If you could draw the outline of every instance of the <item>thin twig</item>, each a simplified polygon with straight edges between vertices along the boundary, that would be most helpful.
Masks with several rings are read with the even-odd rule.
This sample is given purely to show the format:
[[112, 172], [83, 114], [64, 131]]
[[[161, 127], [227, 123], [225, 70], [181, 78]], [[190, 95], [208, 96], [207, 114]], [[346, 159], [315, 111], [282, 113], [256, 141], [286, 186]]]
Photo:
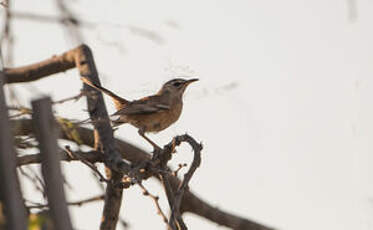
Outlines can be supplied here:
[[[255, 230], [259, 229], [264, 230], [274, 230], [274, 228], [265, 225], [253, 220], [235, 215], [227, 211], [215, 207], [199, 197], [194, 193], [189, 190], [187, 190], [183, 197], [181, 207], [180, 209], [181, 213], [189, 212], [209, 220], [217, 224], [233, 229], [242, 229]], [[139, 164], [140, 162], [150, 160], [151, 156], [146, 152], [125, 141], [119, 139], [115, 139], [115, 144], [110, 145], [116, 147], [125, 161], [135, 165]], [[14, 135], [32, 135], [33, 130], [32, 128], [30, 119], [19, 119], [11, 121]], [[92, 129], [79, 126], [76, 129], [84, 145], [94, 147], [94, 133]], [[93, 162], [103, 162], [104, 154], [98, 151], [93, 151], [91, 155], [89, 152], [80, 154], [86, 159]], [[37, 163], [40, 162], [38, 154], [34, 154], [30, 159], [26, 155], [27, 159], [19, 156], [18, 165], [23, 164]], [[180, 185], [180, 180], [168, 173], [171, 186], [176, 189]], [[148, 177], [143, 178], [145, 179], [152, 177], [158, 180], [160, 179], [158, 171], [154, 172], [148, 171]], [[61, 139], [71, 141], [75, 141], [72, 138], [62, 133]], [[117, 168], [125, 174], [132, 170], [122, 170]], [[69, 158], [65, 152], [65, 158], [62, 160], [68, 160]]]
[[14, 139], [14, 144], [16, 148], [21, 149], [26, 149], [33, 148], [37, 147], [37, 143], [35, 141], [33, 137], [29, 137], [15, 136]]
[[81, 157], [77, 154], [74, 153], [70, 148], [70, 146], [66, 145], [65, 148], [66, 153], [73, 159], [78, 159], [83, 163], [93, 170], [99, 177], [101, 182], [110, 183], [110, 181], [105, 178], [97, 168], [95, 165], [85, 159]]
[[178, 172], [183, 168], [187, 166], [187, 164], [185, 163], [183, 164], [178, 164], [178, 168], [173, 172], [172, 173], [173, 176], [177, 177], [178, 176]]
[[25, 115], [30, 115], [32, 114], [32, 110], [29, 108], [21, 106], [12, 106], [7, 108], [9, 109], [7, 110], [14, 111], [18, 111], [18, 113], [14, 114], [9, 116], [9, 119], [13, 119], [14, 118]]
[[[43, 23], [66, 23], [66, 20], [69, 20], [64, 17], [55, 16], [53, 15], [49, 15], [35, 14], [31, 12], [26, 12], [12, 11], [12, 16], [17, 19], [22, 19], [30, 21], [40, 22]], [[87, 28], [93, 28], [96, 26], [95, 23], [81, 20], [80, 18], [78, 21], [78, 24]]]
[[[45, 185], [43, 181], [39, 178], [36, 177], [34, 172], [31, 173], [34, 174], [34, 178], [30, 173], [25, 172], [23, 168], [19, 167], [19, 171], [25, 178], [29, 179], [31, 183], [32, 183], [36, 190], [40, 192], [44, 198], [46, 198]], [[27, 168], [30, 172], [32, 171], [31, 168], [27, 167]]]
[[159, 197], [150, 193], [140, 181], [138, 184], [141, 189], [142, 189], [144, 197], [145, 196], [149, 196], [154, 202], [156, 206], [157, 212], [157, 214], [161, 216], [163, 220], [163, 222], [169, 226], [170, 228], [169, 222], [166, 216], [162, 210], [159, 203]]
[[[36, 153], [38, 154], [30, 154], [22, 156], [17, 157], [17, 166], [19, 166], [31, 164], [36, 164], [41, 163], [41, 157], [40, 153]], [[79, 155], [80, 157], [85, 159], [85, 160], [93, 163], [94, 162], [103, 162], [103, 157], [101, 152], [95, 151], [89, 151], [87, 152], [75, 152], [75, 155]], [[66, 151], [62, 150], [58, 153], [59, 155], [59, 159], [64, 161], [68, 161], [77, 160], [79, 159], [73, 159], [68, 155]]]
[[[100, 195], [85, 199], [79, 201], [71, 202], [67, 202], [67, 205], [72, 206], [82, 206], [83, 204], [92, 203], [90, 202], [100, 201], [104, 200], [104, 194], [103, 194], [101, 195]], [[34, 205], [30, 205], [26, 207], [29, 209], [40, 209], [49, 207], [49, 204], [40, 204], [33, 202], [32, 203], [36, 204]]]
[[[28, 66], [5, 70], [8, 83], [13, 83], [31, 81], [78, 66], [81, 76], [92, 76], [99, 83], [91, 52], [87, 46], [83, 45], [77, 49], [66, 52], [65, 54], [54, 57], [43, 62]], [[82, 140], [86, 145], [105, 146], [102, 148], [105, 158], [105, 163], [114, 171], [126, 174], [131, 170], [128, 163], [117, 157], [119, 148], [125, 159], [132, 163], [137, 164], [144, 160], [149, 159], [149, 155], [145, 152], [138, 149], [125, 142], [117, 140], [115, 144], [112, 135], [111, 125], [101, 124], [96, 126], [94, 131], [81, 127], [77, 127]], [[260, 225], [250, 220], [233, 215], [215, 208], [197, 197], [196, 195], [187, 190], [183, 200], [182, 212], [192, 212], [198, 215], [203, 216], [219, 224], [236, 229], [237, 226], [247, 226], [247, 229], [253, 229]], [[117, 191], [115, 198], [104, 203], [108, 208], [104, 210], [103, 220], [108, 222], [112, 227], [109, 228], [113, 230], [118, 216], [117, 214], [120, 207], [121, 195]], [[92, 116], [92, 120], [102, 117], [107, 117], [105, 108], [97, 105], [102, 103], [102, 97], [90, 102], [88, 110]], [[27, 119], [12, 121], [22, 126], [15, 126], [15, 132], [22, 133], [31, 133]], [[170, 181], [173, 187], [177, 187], [180, 184], [178, 179], [170, 176]], [[76, 140], [63, 133], [61, 138], [76, 142]], [[115, 197], [110, 194], [108, 192], [106, 197]], [[99, 137], [94, 137], [93, 133], [99, 134]], [[262, 229], [270, 229], [262, 225]], [[107, 225], [103, 225], [102, 229], [110, 229], [103, 226]], [[150, 174], [150, 176], [155, 176], [158, 174]]]
[[35, 206], [38, 205], [43, 205], [43, 204], [38, 202], [32, 201], [25, 199], [24, 200], [24, 201], [31, 204]]
[[128, 229], [129, 228], [129, 224], [124, 218], [120, 217], [119, 220], [120, 223], [123, 229]]
[[65, 102], [75, 100], [73, 101], [78, 101], [79, 99], [85, 95], [85, 93], [83, 92], [79, 93], [78, 95], [70, 97], [60, 100], [52, 102], [53, 105], [65, 103]]
[[79, 27], [81, 23], [80, 21], [72, 12], [66, 5], [65, 1], [63, 0], [56, 0], [57, 6], [60, 12], [63, 19], [62, 23], [63, 23], [68, 34], [70, 39], [75, 43], [78, 44], [83, 42], [83, 37], [80, 31], [79, 32]]

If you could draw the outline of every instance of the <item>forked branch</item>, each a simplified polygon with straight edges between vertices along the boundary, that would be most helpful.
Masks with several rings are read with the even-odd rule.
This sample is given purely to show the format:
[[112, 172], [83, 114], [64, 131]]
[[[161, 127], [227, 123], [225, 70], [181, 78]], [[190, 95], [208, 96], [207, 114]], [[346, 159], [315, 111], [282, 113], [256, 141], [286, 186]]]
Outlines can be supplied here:
[[187, 134], [175, 137], [171, 145], [177, 146], [181, 144], [182, 142], [186, 142], [190, 144], [193, 150], [194, 156], [191, 166], [187, 172], [184, 176], [184, 178], [174, 194], [175, 194], [174, 199], [172, 203], [171, 210], [170, 224], [173, 228], [177, 227], [177, 229], [183, 230], [187, 229], [185, 224], [182, 219], [180, 209], [182, 201], [184, 194], [188, 189], [188, 185], [197, 168], [200, 166], [201, 160], [201, 156], [202, 144], [197, 143], [192, 137]]
[[[109, 229], [114, 230], [118, 219], [118, 215], [120, 207], [122, 190], [114, 186], [121, 181], [123, 172], [125, 175], [132, 170], [129, 164], [123, 161], [122, 157], [135, 165], [152, 160], [149, 154], [123, 141], [114, 139], [111, 127], [108, 121], [107, 113], [101, 94], [94, 99], [87, 97], [88, 103], [88, 109], [91, 120], [102, 120], [108, 122], [100, 122], [94, 123], [95, 128], [94, 131], [78, 126], [76, 130], [83, 144], [91, 146], [96, 149], [96, 152], [104, 152], [103, 156], [96, 154], [91, 158], [82, 153], [82, 156], [86, 157], [95, 162], [103, 161], [108, 168], [112, 171], [111, 183], [107, 186], [101, 229]], [[180, 182], [177, 178], [169, 173], [163, 174], [168, 170], [161, 170], [161, 175], [170, 191], [170, 196], [175, 218], [170, 218], [177, 220], [178, 224], [182, 223], [179, 217], [183, 212], [191, 212], [204, 217], [218, 224], [223, 225], [238, 230], [270, 230], [270, 228], [247, 219], [236, 216], [220, 210], [208, 204], [189, 191], [188, 184], [196, 168], [192, 164], [189, 170], [191, 173], [185, 175], [183, 182]], [[6, 79], [6, 83], [28, 82], [40, 79], [76, 67], [79, 69], [80, 75], [88, 78], [93, 82], [99, 84], [98, 76], [91, 51], [86, 45], [82, 45], [61, 55], [55, 56], [42, 62], [22, 67], [5, 69]], [[13, 120], [13, 126], [17, 135], [30, 135], [32, 131], [29, 119]], [[36, 155], [29, 157], [19, 158], [18, 164], [25, 164], [38, 162], [41, 159]], [[160, 162], [166, 165], [172, 153], [172, 151], [162, 155]], [[61, 138], [75, 142], [75, 140], [64, 132]], [[87, 92], [90, 96], [89, 88], [85, 88], [84, 92]], [[179, 139], [185, 141], [191, 144], [187, 139]], [[64, 160], [71, 160], [68, 156]]]

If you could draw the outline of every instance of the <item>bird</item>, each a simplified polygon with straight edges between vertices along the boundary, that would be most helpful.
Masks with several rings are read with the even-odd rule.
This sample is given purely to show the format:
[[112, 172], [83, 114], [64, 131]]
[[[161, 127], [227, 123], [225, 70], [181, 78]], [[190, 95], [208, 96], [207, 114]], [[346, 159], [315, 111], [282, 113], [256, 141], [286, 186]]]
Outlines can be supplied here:
[[97, 84], [94, 83], [86, 77], [81, 77], [81, 80], [86, 84], [105, 94], [111, 98], [117, 111], [110, 117], [119, 117], [115, 120], [112, 120], [114, 126], [126, 123], [128, 123], [137, 128], [139, 135], [152, 145], [154, 149], [159, 149], [161, 148], [144, 134], [150, 132], [156, 133], [167, 128], [178, 120], [181, 114], [183, 107], [183, 95], [186, 89], [190, 84], [199, 80], [198, 78], [189, 79], [177, 78], [167, 81], [156, 94], [144, 97], [137, 100], [130, 101]]

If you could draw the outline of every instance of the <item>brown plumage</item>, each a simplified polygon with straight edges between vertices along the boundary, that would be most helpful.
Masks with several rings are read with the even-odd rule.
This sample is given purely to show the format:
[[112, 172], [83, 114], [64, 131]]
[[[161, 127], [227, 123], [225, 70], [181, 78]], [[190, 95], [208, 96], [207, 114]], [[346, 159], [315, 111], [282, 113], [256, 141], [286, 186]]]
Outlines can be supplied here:
[[199, 79], [193, 79], [187, 80], [180, 78], [173, 79], [165, 83], [159, 91], [154, 95], [146, 97], [133, 101], [129, 101], [117, 95], [111, 91], [92, 82], [88, 78], [82, 77], [82, 81], [88, 85], [102, 92], [111, 97], [117, 110], [112, 116], [120, 116], [117, 120], [113, 121], [114, 124], [128, 123], [138, 128], [139, 128], [139, 134], [152, 144], [155, 147], [159, 147], [144, 135], [147, 132], [158, 132], [165, 129], [178, 120], [182, 111], [183, 105], [182, 97], [186, 88], [189, 84], [198, 80]]

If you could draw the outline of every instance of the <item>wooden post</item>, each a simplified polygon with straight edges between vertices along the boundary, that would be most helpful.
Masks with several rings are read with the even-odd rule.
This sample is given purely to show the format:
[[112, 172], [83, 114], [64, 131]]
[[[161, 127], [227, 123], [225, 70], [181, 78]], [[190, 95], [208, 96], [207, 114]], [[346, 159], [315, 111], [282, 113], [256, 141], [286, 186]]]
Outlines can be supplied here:
[[44, 180], [45, 180], [47, 196], [53, 222], [56, 230], [73, 230], [66, 202], [63, 184], [64, 181], [61, 173], [60, 162], [57, 146], [57, 130], [51, 107], [51, 101], [49, 97], [46, 97], [32, 102], [33, 112], [33, 124], [35, 135], [39, 143], [40, 152], [42, 157], [42, 167], [41, 167]]
[[1, 199], [4, 203], [4, 210], [6, 218], [6, 229], [19, 230], [23, 230], [27, 229], [26, 211], [23, 202], [18, 179], [16, 172], [16, 156], [13, 143], [14, 143], [13, 137], [11, 131], [11, 127], [8, 118], [8, 112], [5, 100], [5, 95], [3, 90], [4, 78], [5, 78], [4, 73], [0, 70], [0, 174], [1, 182], [0, 191]]

